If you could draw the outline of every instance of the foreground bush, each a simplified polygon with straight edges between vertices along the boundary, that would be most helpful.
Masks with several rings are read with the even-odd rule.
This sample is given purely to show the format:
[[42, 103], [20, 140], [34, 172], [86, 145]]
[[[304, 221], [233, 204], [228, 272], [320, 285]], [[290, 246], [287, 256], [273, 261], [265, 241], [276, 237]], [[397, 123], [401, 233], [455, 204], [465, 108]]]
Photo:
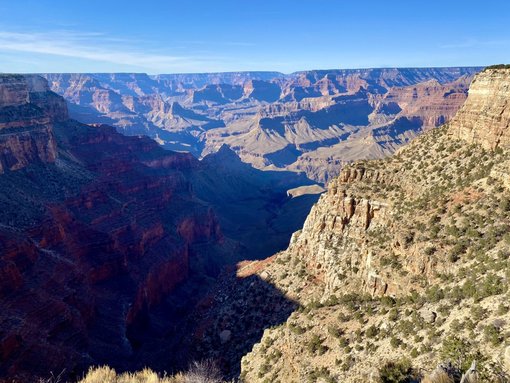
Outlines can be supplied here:
[[91, 368], [83, 379], [78, 383], [223, 383], [220, 371], [211, 361], [204, 361], [202, 362], [196, 362], [191, 365], [188, 372], [177, 374], [173, 376], [162, 376], [147, 368], [139, 372], [117, 374], [115, 370], [107, 366], [97, 367]]
[[380, 383], [410, 383], [414, 381], [415, 376], [410, 360], [404, 359], [399, 361], [393, 362], [388, 362], [380, 368]]
[[172, 377], [161, 377], [150, 369], [145, 369], [142, 371], [134, 373], [127, 373], [117, 374], [115, 370], [107, 366], [91, 368], [83, 379], [78, 383], [185, 383], [184, 377], [179, 375]]

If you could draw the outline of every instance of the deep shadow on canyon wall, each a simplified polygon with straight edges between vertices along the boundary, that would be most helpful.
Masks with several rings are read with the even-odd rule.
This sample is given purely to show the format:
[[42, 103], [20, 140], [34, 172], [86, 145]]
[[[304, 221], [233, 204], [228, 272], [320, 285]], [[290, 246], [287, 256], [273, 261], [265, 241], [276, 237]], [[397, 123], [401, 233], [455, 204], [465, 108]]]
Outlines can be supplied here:
[[[284, 296], [280, 290], [258, 276], [237, 277], [233, 269], [222, 273], [212, 288], [205, 294], [197, 294], [203, 281], [191, 279], [180, 287], [160, 305], [146, 315], [144, 323], [128, 330], [142, 335], [143, 339], [138, 338], [138, 345], [134, 357], [135, 363], [129, 366], [128, 370], [138, 369], [148, 366], [157, 371], [162, 372], [185, 370], [193, 361], [212, 360], [228, 378], [237, 377], [240, 373], [242, 357], [252, 350], [253, 345], [259, 342], [265, 329], [282, 324], [299, 305]], [[194, 302], [194, 307], [186, 307], [182, 302]]]
[[[120, 370], [135, 370], [148, 366], [162, 372], [185, 369], [191, 361], [206, 358], [217, 359], [228, 376], [238, 373], [240, 359], [261, 336], [264, 328], [284, 321], [293, 306], [265, 283], [241, 279], [222, 271], [226, 265], [234, 265], [244, 254], [246, 244], [225, 237], [211, 208], [194, 199], [183, 172], [175, 169], [165, 173], [161, 168], [147, 174], [138, 163], [126, 163], [119, 158], [102, 159], [96, 152], [88, 170], [74, 164], [70, 176], [67, 163], [63, 170], [55, 165], [35, 164], [17, 172], [8, 172], [1, 176], [0, 202], [5, 208], [1, 215], [6, 223], [11, 219], [27, 223], [27, 229], [0, 229], [0, 307], [0, 378], [20, 377], [24, 383], [37, 375], [46, 378], [52, 373], [72, 380], [80, 377], [90, 366], [108, 364]], [[57, 194], [62, 186], [76, 188], [73, 198]], [[108, 143], [109, 136], [102, 137], [99, 131], [88, 131], [92, 139]], [[232, 340], [222, 343], [218, 334], [225, 329], [231, 331]], [[262, 226], [259, 235], [274, 235]], [[112, 152], [110, 147], [99, 146], [98, 150]], [[81, 172], [91, 179], [84, 185]], [[133, 165], [139, 173], [133, 179]], [[72, 150], [73, 155], [78, 156], [80, 151]], [[241, 311], [224, 312], [230, 308]], [[280, 240], [285, 231], [279, 231]]]

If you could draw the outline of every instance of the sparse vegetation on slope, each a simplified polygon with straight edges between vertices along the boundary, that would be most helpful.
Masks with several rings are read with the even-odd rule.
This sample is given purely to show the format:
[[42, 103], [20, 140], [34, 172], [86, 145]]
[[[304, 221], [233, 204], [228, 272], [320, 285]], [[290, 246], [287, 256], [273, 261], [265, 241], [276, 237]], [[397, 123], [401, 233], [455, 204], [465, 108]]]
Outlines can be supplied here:
[[501, 69], [510, 69], [510, 64], [495, 64], [497, 65], [492, 65], [485, 68], [484, 70]]
[[510, 269], [510, 191], [508, 182], [509, 150], [503, 146], [491, 150], [454, 138], [454, 126], [444, 126], [422, 136], [387, 160], [358, 162], [344, 169], [313, 209], [302, 231], [295, 234], [287, 251], [281, 253], [265, 271], [272, 282], [301, 304], [301, 308], [291, 315], [286, 324], [266, 332], [262, 342], [271, 339], [272, 347], [264, 352], [257, 346], [243, 360], [243, 371], [247, 382], [265, 381], [253, 375], [268, 353], [277, 350], [283, 354], [281, 361], [263, 374], [270, 382], [317, 381], [314, 371], [321, 368], [337, 381], [352, 382], [459, 381], [475, 361], [477, 382], [506, 382], [510, 350], [510, 316], [508, 312]]

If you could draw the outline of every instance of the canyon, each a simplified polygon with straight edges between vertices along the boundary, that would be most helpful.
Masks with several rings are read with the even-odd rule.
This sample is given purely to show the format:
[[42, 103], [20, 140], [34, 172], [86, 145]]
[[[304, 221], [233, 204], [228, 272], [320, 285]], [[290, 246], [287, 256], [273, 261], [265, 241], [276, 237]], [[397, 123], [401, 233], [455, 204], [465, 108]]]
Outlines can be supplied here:
[[62, 372], [66, 380], [79, 380], [90, 366], [106, 364], [120, 372], [150, 368], [171, 373], [186, 370], [192, 361], [213, 360], [225, 378], [253, 382], [386, 382], [385, 377], [400, 374], [402, 381], [419, 381], [440, 375], [456, 382], [474, 360], [483, 382], [504, 382], [510, 365], [508, 339], [510, 318], [508, 272], [510, 248], [509, 127], [510, 69], [500, 68], [432, 68], [311, 71], [286, 75], [275, 72], [170, 75], [108, 74], [0, 75], [0, 377], [24, 382]]
[[423, 68], [330, 70], [297, 72], [287, 75], [275, 72], [243, 72], [208, 74], [149, 75], [143, 74], [43, 74], [53, 91], [61, 95], [68, 101], [71, 117], [86, 123], [105, 123], [116, 127], [119, 132], [129, 135], [148, 135], [167, 149], [188, 152], [199, 158], [215, 152], [225, 144], [245, 162], [261, 170], [290, 171], [303, 174], [318, 183], [324, 184], [339, 173], [342, 166], [354, 160], [385, 157], [423, 132], [440, 125], [451, 119], [466, 98], [468, 86], [474, 74], [483, 68], [471, 67], [454, 68]]
[[[287, 172], [263, 172], [246, 165], [226, 147], [200, 161], [190, 154], [167, 151], [147, 137], [128, 137], [117, 133], [113, 127], [99, 124], [85, 125], [69, 118], [66, 102], [50, 90], [45, 79], [34, 75], [1, 75], [0, 80], [0, 165], [0, 367], [0, 378], [18, 378], [22, 381], [32, 381], [62, 372], [65, 379], [76, 379], [91, 365], [107, 363], [123, 370], [150, 364], [152, 359], [144, 359], [144, 345], [154, 324], [169, 329], [176, 322], [185, 320], [185, 312], [206, 293], [224, 267], [243, 259], [258, 259], [285, 247], [291, 232], [297, 229], [317, 195], [287, 197], [287, 190], [312, 183], [304, 177]], [[186, 300], [178, 302], [173, 294], [179, 289], [186, 291]], [[181, 333], [177, 327], [166, 331], [168, 337]], [[172, 345], [166, 345], [166, 352], [172, 352]]]
[[237, 271], [240, 276], [255, 275], [274, 285], [299, 306], [281, 325], [266, 329], [261, 340], [243, 359], [241, 377], [248, 382], [335, 382], [440, 381], [457, 382], [473, 361], [477, 362], [478, 382], [507, 382], [510, 366], [508, 339], [510, 318], [508, 309], [509, 283], [510, 225], [508, 203], [509, 125], [510, 69], [489, 68], [474, 77], [467, 99], [454, 118], [442, 127], [424, 134], [386, 159], [356, 162], [345, 167], [312, 209], [302, 228], [293, 235], [289, 248], [264, 261], [243, 264]]

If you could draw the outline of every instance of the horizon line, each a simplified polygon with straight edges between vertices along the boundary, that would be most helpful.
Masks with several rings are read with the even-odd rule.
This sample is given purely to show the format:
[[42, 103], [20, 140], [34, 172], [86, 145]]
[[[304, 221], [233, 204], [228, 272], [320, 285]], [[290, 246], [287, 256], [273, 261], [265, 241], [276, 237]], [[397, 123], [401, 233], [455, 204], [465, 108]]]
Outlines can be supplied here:
[[192, 75], [215, 74], [234, 74], [238, 73], [242, 74], [249, 73], [272, 73], [287, 76], [300, 73], [309, 72], [321, 72], [344, 71], [380, 70], [385, 70], [420, 69], [452, 69], [456, 68], [461, 69], [482, 69], [494, 65], [499, 65], [500, 63], [496, 64], [480, 65], [436, 66], [392, 66], [370, 67], [333, 68], [325, 69], [306, 69], [289, 72], [288, 73], [271, 70], [242, 70], [238, 71], [186, 72], [167, 72], [155, 73], [130, 71], [94, 72], [6, 72], [0, 71], [0, 74], [11, 74], [34, 75], [68, 74], [88, 74], [92, 75], [107, 74], [137, 74], [150, 76], [171, 75]]

